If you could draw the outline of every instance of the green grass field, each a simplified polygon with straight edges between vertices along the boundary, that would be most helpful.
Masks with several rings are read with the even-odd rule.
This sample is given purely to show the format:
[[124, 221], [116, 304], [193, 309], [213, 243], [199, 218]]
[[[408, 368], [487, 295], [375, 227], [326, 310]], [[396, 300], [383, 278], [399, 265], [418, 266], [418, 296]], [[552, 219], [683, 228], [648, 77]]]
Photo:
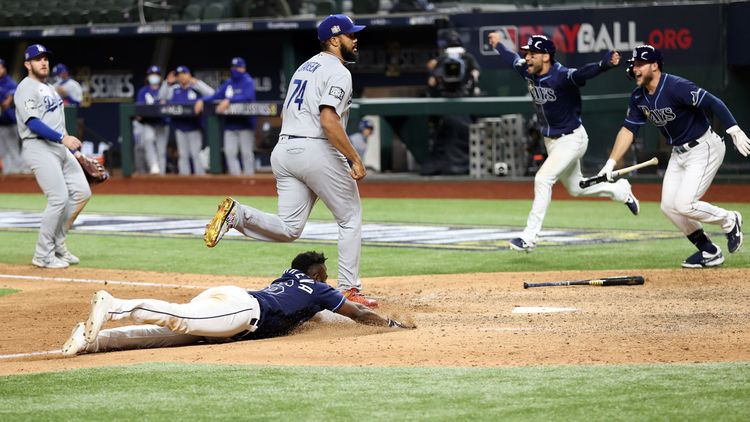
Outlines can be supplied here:
[[[750, 362], [712, 364], [605, 366], [556, 366], [490, 369], [442, 368], [260, 367], [256, 366], [144, 365], [1, 377], [0, 385], [0, 420], [219, 419], [306, 420], [692, 420], [746, 420], [750, 406]], [[529, 255], [503, 250], [487, 252], [365, 246], [362, 253], [362, 277], [468, 272], [676, 268], [695, 249], [683, 238], [652, 241], [647, 231], [677, 231], [653, 203], [642, 203], [642, 215], [633, 218], [624, 206], [607, 201], [552, 201], [544, 228], [589, 228], [643, 231], [643, 240], [611, 244], [539, 248]], [[288, 265], [291, 258], [301, 250], [323, 250], [332, 258], [329, 267], [335, 278], [336, 244], [306, 243], [276, 244], [244, 240], [227, 240], [209, 251], [198, 238], [86, 234], [74, 231], [68, 237], [68, 247], [82, 259], [82, 267], [275, 277]], [[531, 201], [364, 199], [364, 222], [423, 223], [453, 225], [523, 227]], [[84, 212], [210, 217], [221, 197], [119, 196], [95, 195]], [[29, 264], [36, 240], [37, 230], [0, 230], [0, 263]], [[41, 195], [0, 194], [0, 210], [41, 210], [46, 202]], [[237, 199], [267, 211], [275, 212], [276, 198], [244, 197]], [[728, 257], [724, 267], [750, 268], [750, 254], [746, 250]], [[330, 213], [319, 203], [311, 216], [315, 220], [330, 220]], [[750, 204], [719, 204], [749, 216]], [[712, 239], [725, 248], [725, 238], [717, 233]]]

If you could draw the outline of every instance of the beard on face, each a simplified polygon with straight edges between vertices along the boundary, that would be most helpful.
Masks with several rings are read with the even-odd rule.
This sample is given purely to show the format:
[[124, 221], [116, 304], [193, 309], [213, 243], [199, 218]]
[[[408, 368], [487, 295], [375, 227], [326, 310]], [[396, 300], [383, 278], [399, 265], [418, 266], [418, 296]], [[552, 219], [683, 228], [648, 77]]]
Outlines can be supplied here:
[[358, 58], [358, 53], [354, 51], [353, 46], [352, 48], [348, 48], [342, 43], [339, 48], [340, 49], [340, 53], [345, 62], [356, 62]]
[[36, 79], [43, 80], [47, 78], [49, 74], [49, 70], [42, 70], [40, 69], [38, 70], [33, 67], [35, 66], [31, 66], [31, 72], [34, 76]]

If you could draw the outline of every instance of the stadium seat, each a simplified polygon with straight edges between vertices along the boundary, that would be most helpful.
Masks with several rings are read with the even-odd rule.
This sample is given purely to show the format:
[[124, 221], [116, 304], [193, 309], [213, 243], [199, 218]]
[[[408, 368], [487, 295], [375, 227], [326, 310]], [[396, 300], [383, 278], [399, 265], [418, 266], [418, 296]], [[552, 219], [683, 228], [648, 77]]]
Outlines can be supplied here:
[[188, 4], [183, 11], [182, 15], [182, 19], [186, 21], [196, 21], [200, 20], [202, 13], [204, 7], [199, 4]]
[[205, 20], [212, 20], [223, 19], [225, 11], [225, 6], [221, 3], [209, 3], [204, 9], [201, 17]]
[[380, 0], [352, 0], [352, 13], [356, 15], [359, 14], [374, 14], [378, 12], [380, 8]]

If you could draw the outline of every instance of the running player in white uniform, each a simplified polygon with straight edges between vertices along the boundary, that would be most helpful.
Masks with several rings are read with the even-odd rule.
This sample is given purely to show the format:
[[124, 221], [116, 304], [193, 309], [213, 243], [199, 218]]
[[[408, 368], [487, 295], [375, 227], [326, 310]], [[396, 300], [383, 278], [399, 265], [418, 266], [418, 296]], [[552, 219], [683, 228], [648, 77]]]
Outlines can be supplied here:
[[355, 24], [348, 16], [339, 14], [326, 17], [317, 28], [322, 51], [301, 65], [293, 75], [283, 107], [283, 121], [278, 144], [272, 152], [271, 161], [273, 172], [277, 182], [278, 200], [278, 215], [272, 215], [238, 203], [231, 198], [226, 198], [219, 206], [218, 212], [207, 226], [204, 238], [208, 247], [213, 247], [229, 229], [234, 228], [250, 238], [267, 241], [290, 242], [300, 237], [316, 200], [320, 198], [331, 211], [339, 227], [338, 256], [338, 286], [348, 299], [372, 307], [377, 306], [377, 302], [360, 295], [361, 282], [359, 277], [362, 215], [361, 204], [356, 181], [362, 179], [366, 174], [361, 158], [349, 141], [345, 131], [353, 93], [351, 75], [344, 63], [356, 61], [358, 52], [356, 33], [366, 28]]
[[65, 244], [66, 235], [76, 218], [90, 198], [91, 191], [83, 171], [73, 154], [80, 154], [77, 150], [81, 145], [80, 139], [66, 133], [63, 100], [53, 87], [45, 81], [50, 72], [49, 61], [50, 52], [42, 45], [34, 44], [26, 48], [24, 65], [29, 75], [20, 82], [14, 95], [18, 132], [22, 142], [22, 156], [35, 175], [37, 182], [47, 198], [48, 202], [42, 216], [39, 236], [32, 264], [44, 268], [65, 268], [72, 264], [77, 264], [80, 260], [68, 251]]
[[599, 174], [607, 174], [610, 181], [614, 165], [630, 147], [639, 128], [650, 121], [658, 128], [673, 150], [664, 176], [661, 199], [661, 210], [698, 250], [681, 264], [686, 268], [698, 268], [718, 266], [724, 262], [724, 257], [720, 248], [709, 239], [703, 230], [702, 223], [719, 225], [727, 238], [727, 248], [730, 253], [738, 251], [742, 245], [743, 235], [741, 230], [742, 218], [739, 212], [726, 210], [701, 200], [711, 184], [723, 160], [726, 148], [723, 139], [713, 131], [704, 111], [711, 111], [727, 130], [739, 152], [746, 157], [750, 154], [750, 140], [740, 128], [726, 105], [719, 99], [690, 81], [675, 75], [662, 72], [663, 63], [660, 51], [648, 44], [636, 48], [629, 62], [628, 73], [636, 82], [637, 86], [632, 93], [626, 119], [618, 133], [609, 159]]

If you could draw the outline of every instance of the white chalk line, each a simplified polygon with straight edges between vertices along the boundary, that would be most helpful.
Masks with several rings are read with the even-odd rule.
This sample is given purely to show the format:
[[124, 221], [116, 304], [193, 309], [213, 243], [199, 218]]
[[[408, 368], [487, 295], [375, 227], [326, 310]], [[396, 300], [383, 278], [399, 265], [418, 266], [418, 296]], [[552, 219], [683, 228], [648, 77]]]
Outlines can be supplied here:
[[0, 274], [0, 278], [34, 280], [40, 280], [61, 282], [76, 283], [106, 284], [138, 286], [157, 287], [178, 287], [196, 289], [205, 289], [209, 287], [205, 286], [186, 285], [165, 283], [143, 282], [108, 280], [77, 278], [55, 277], [33, 276], [6, 274]]
[[[44, 280], [45, 281], [50, 281], [72, 283], [79, 283], [124, 285], [155, 287], [176, 287], [194, 289], [206, 289], [206, 286], [185, 285], [165, 283], [143, 282], [108, 280], [77, 278], [55, 277], [35, 276], [31, 276], [8, 274], [0, 274], [0, 279]], [[36, 352], [0, 355], [0, 360], [49, 355], [53, 355], [62, 354], [62, 349], [57, 350]]]

